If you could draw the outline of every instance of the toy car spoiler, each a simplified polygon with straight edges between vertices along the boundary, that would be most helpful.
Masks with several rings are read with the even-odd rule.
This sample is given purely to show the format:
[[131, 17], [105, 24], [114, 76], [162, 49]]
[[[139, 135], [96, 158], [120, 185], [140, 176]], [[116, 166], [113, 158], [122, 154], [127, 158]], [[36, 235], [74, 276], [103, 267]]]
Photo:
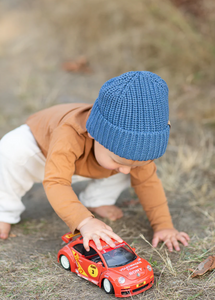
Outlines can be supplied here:
[[73, 234], [70, 232], [68, 233], [67, 233], [61, 237], [64, 242], [67, 243], [71, 241], [72, 241], [75, 236], [81, 235], [81, 233], [79, 232], [75, 234]]

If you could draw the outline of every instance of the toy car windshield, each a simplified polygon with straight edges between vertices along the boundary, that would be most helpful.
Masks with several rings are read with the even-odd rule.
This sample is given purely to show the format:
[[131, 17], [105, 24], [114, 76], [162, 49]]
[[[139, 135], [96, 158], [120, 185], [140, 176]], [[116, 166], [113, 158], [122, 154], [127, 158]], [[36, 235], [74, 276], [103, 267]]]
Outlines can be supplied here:
[[109, 268], [112, 268], [122, 266], [127, 264], [135, 260], [137, 257], [133, 251], [126, 245], [125, 245], [115, 249], [111, 250], [106, 253], [102, 254]]

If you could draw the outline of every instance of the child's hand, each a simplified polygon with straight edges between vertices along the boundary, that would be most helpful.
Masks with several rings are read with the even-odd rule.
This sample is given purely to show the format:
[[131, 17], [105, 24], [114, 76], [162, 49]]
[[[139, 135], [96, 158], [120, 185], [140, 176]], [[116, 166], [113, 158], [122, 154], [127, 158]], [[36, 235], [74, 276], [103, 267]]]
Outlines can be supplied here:
[[112, 247], [115, 247], [115, 245], [111, 239], [112, 238], [121, 243], [122, 239], [111, 230], [113, 229], [101, 221], [95, 218], [89, 217], [82, 221], [79, 225], [77, 229], [80, 231], [83, 237], [83, 244], [86, 250], [88, 251], [90, 250], [89, 245], [89, 241], [92, 240], [94, 241], [96, 246], [98, 250], [102, 250], [102, 245], [101, 247], [100, 239], [104, 240], [104, 241]]
[[178, 241], [179, 241], [185, 246], [189, 245], [188, 244], [187, 240], [188, 241], [190, 240], [189, 236], [184, 232], [179, 232], [175, 229], [165, 229], [155, 232], [153, 237], [152, 244], [153, 247], [156, 247], [160, 241], [162, 241], [166, 244], [167, 248], [172, 252], [174, 247], [176, 251], [180, 251], [180, 249]]

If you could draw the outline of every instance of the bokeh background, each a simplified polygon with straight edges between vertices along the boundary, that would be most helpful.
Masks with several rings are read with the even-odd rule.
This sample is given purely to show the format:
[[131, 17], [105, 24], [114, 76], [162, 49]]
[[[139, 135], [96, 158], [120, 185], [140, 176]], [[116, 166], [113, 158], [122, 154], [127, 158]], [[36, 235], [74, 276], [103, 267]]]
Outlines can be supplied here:
[[[130, 200], [136, 197], [130, 189], [122, 196], [118, 204], [123, 210], [125, 217], [116, 223], [106, 221], [125, 240], [136, 247], [138, 254], [143, 256], [151, 262], [157, 273], [155, 288], [133, 299], [215, 299], [215, 281], [213, 272], [200, 279], [190, 280], [187, 270], [190, 266], [194, 267], [209, 254], [215, 254], [214, 244], [215, 204], [215, 144], [214, 140], [215, 122], [215, 0], [111, 0], [107, 1], [103, 0], [0, 0], [0, 138], [7, 132], [24, 123], [29, 115], [39, 110], [59, 103], [78, 102], [94, 102], [103, 83], [112, 77], [131, 70], [147, 70], [157, 73], [168, 83], [169, 88], [170, 118], [172, 125], [169, 145], [166, 154], [157, 161], [158, 171], [163, 183], [168, 199], [175, 226], [179, 229], [188, 232], [191, 237], [190, 246], [186, 249], [182, 247], [181, 254], [176, 253], [168, 254], [162, 246], [159, 250], [160, 256], [139, 236], [142, 232], [150, 243], [153, 233], [139, 206]], [[107, 299], [113, 296], [106, 296], [103, 291], [71, 274], [66, 274], [55, 261], [57, 251], [61, 248], [60, 236], [68, 230], [51, 209], [47, 201], [41, 185], [37, 185], [23, 198], [29, 212], [24, 213], [22, 222], [12, 228], [12, 234], [8, 241], [0, 241], [0, 272], [0, 293], [4, 299]], [[77, 193], [83, 187], [79, 184], [76, 188]]]
[[[148, 70], [156, 73], [166, 80], [170, 89], [170, 105], [175, 114], [171, 116], [171, 120], [181, 117], [182, 121], [193, 120], [208, 122], [212, 121], [215, 112], [212, 103], [214, 99], [215, 57], [215, 6], [214, 1], [208, 0], [166, 0], [161, 2], [154, 0], [137, 0], [133, 1], [125, 0], [112, 1], [96, 0], [66, 0], [62, 1], [52, 0], [41, 1], [9, 0], [0, 2], [0, 63], [1, 67], [0, 72], [1, 77], [0, 84], [1, 91], [0, 104], [0, 136], [11, 129], [23, 123], [28, 115], [43, 108], [59, 103], [74, 101], [94, 102], [101, 86], [108, 79], [130, 70]], [[88, 70], [81, 70], [74, 72], [65, 71], [64, 63], [78, 60], [84, 58], [89, 66]], [[179, 107], [186, 106], [185, 112]]]

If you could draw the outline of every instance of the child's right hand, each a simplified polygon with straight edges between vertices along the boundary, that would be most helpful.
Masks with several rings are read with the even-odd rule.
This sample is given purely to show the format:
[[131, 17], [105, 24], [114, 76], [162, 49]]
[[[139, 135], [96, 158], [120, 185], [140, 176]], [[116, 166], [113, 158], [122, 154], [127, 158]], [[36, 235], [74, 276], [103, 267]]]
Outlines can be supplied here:
[[110, 247], [115, 247], [115, 246], [111, 238], [112, 238], [121, 243], [123, 240], [111, 230], [113, 229], [107, 225], [103, 222], [97, 219], [92, 217], [88, 217], [81, 222], [77, 228], [81, 233], [83, 237], [83, 242], [84, 248], [88, 251], [90, 250], [89, 245], [89, 240], [93, 240], [98, 250], [102, 250], [102, 245], [101, 247], [100, 239], [104, 240], [106, 243], [110, 245]]

